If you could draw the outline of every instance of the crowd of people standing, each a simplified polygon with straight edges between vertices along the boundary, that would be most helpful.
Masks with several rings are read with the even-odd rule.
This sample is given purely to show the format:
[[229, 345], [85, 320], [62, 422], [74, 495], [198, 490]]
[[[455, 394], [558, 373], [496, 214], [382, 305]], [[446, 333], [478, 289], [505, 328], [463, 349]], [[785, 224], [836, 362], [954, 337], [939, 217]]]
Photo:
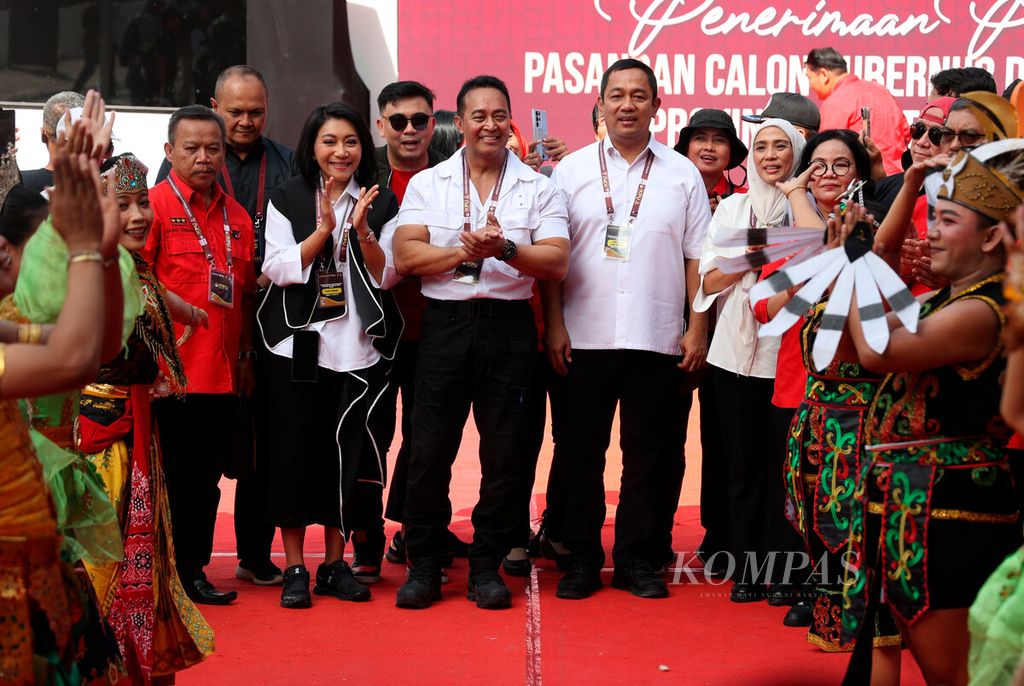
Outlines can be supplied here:
[[[114, 119], [98, 94], [59, 93], [43, 109], [48, 167], [20, 175], [9, 151], [0, 160], [0, 295], [6, 296], [0, 328], [0, 462], [13, 478], [0, 486], [1, 564], [19, 579], [12, 603], [26, 639], [4, 643], [3, 678], [167, 682], [214, 651], [213, 633], [196, 606], [236, 600], [207, 580], [222, 475], [235, 476], [236, 577], [260, 585], [280, 585], [282, 608], [310, 608], [314, 595], [366, 602], [386, 560], [409, 568], [394, 600], [399, 608], [424, 609], [441, 600], [453, 557], [469, 558], [468, 598], [482, 609], [510, 608], [514, 599], [502, 575], [529, 576], [532, 556], [549, 556], [561, 570], [556, 597], [584, 601], [603, 587], [606, 455], [618, 412], [623, 470], [614, 529], [612, 586], [642, 598], [667, 598], [666, 568], [675, 560], [672, 531], [683, 482], [688, 411], [699, 392], [704, 574], [733, 580], [729, 600], [785, 606], [784, 624], [808, 628], [808, 640], [825, 651], [851, 652], [850, 683], [899, 683], [902, 648], [908, 648], [930, 684], [1008, 684], [1020, 661], [1021, 498], [1018, 431], [1024, 430], [1023, 336], [1024, 124], [1019, 83], [1000, 96], [990, 75], [973, 69], [943, 71], [913, 124], [884, 89], [850, 74], [840, 53], [825, 47], [808, 54], [805, 71], [822, 107], [797, 93], [777, 93], [759, 115], [748, 147], [727, 112], [697, 110], [672, 150], [649, 133], [661, 101], [655, 74], [644, 62], [623, 58], [605, 71], [593, 115], [595, 142], [570, 153], [561, 139], [527, 140], [516, 126], [508, 88], [495, 76], [472, 77], [460, 88], [446, 133], [429, 87], [409, 80], [390, 84], [379, 93], [378, 149], [368, 123], [349, 103], [327, 102], [309, 113], [294, 150], [262, 135], [271, 98], [262, 74], [241, 64], [219, 74], [212, 104], [181, 107], [170, 116], [160, 180], [148, 189], [146, 161], [111, 150]], [[469, 544], [452, 534], [451, 471], [471, 411], [480, 439], [481, 481]], [[797, 227], [815, 234], [816, 250], [845, 250], [850, 266], [811, 274], [785, 244]], [[549, 408], [554, 451], [541, 530], [530, 531], [530, 501]], [[325, 554], [314, 575], [306, 568], [305, 533], [321, 524]], [[273, 564], [270, 545], [280, 529], [286, 568]], [[402, 524], [389, 543], [384, 518]], [[388, 452], [398, 433], [398, 450], [389, 475]], [[29, 583], [30, 565], [51, 581]]]

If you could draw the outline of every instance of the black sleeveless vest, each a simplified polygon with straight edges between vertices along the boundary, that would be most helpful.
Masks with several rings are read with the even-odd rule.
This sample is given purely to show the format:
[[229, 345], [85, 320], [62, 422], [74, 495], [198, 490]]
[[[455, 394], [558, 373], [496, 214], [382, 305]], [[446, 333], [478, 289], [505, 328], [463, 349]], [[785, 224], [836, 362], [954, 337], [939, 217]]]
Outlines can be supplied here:
[[[352, 227], [348, 243], [352, 281], [349, 287], [348, 302], [344, 308], [325, 310], [318, 309], [315, 269], [311, 269], [310, 277], [305, 284], [295, 284], [283, 288], [271, 284], [258, 308], [257, 319], [267, 346], [271, 349], [300, 329], [314, 322], [327, 321], [345, 316], [349, 303], [354, 303], [366, 333], [379, 353], [387, 360], [393, 359], [404, 324], [392, 294], [374, 287], [364, 263], [356, 230]], [[316, 218], [314, 189], [300, 176], [295, 176], [276, 188], [270, 199], [276, 209], [289, 220], [296, 243], [300, 243], [314, 231]], [[367, 216], [369, 227], [378, 239], [385, 224], [397, 215], [399, 207], [396, 197], [389, 189], [382, 188]]]

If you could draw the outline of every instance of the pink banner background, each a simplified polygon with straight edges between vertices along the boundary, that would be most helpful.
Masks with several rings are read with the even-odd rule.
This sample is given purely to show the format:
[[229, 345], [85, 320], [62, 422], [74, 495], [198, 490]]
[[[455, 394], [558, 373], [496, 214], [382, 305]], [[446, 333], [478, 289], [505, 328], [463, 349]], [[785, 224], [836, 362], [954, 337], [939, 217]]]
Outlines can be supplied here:
[[716, 107], [730, 111], [747, 141], [751, 126], [738, 121], [741, 114], [760, 111], [773, 91], [809, 92], [801, 65], [810, 48], [833, 46], [846, 57], [852, 73], [885, 84], [912, 118], [927, 99], [930, 75], [945, 68], [972, 65], [994, 72], [999, 89], [1024, 74], [1023, 52], [1024, 0], [911, 0], [904, 2], [832, 0], [794, 0], [785, 3], [742, 0], [521, 0], [511, 3], [490, 3], [477, 0], [399, 0], [398, 67], [400, 78], [422, 81], [437, 93], [436, 109], [455, 109], [456, 92], [465, 79], [484, 72], [502, 78], [510, 89], [514, 119], [528, 124], [530, 107], [548, 110], [550, 134], [564, 138], [573, 150], [591, 141], [590, 112], [597, 97], [600, 75], [615, 58], [632, 55], [652, 64], [660, 82], [662, 109], [652, 127], [658, 139], [671, 145], [695, 108]]

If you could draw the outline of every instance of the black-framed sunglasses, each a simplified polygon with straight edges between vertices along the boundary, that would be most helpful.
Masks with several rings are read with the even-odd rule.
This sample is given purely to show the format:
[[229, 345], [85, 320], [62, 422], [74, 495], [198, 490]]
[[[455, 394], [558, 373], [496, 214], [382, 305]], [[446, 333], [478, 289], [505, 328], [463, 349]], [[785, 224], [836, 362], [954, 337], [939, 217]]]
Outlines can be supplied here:
[[395, 131], [404, 131], [410, 122], [416, 131], [423, 131], [429, 123], [432, 115], [421, 113], [414, 114], [410, 117], [406, 117], [405, 115], [396, 113], [387, 117], [388, 122]]
[[[838, 177], [845, 177], [850, 171], [853, 165], [849, 160], [841, 159], [834, 162], [831, 166], [831, 171]], [[812, 172], [812, 176], [817, 177], [822, 177], [826, 174], [830, 167], [824, 160], [818, 159], [811, 162], [814, 167]]]
[[[968, 130], [954, 131], [950, 129], [942, 129], [940, 133], [940, 144], [949, 146], [955, 139], [959, 139], [960, 145], [964, 148], [974, 147], [984, 142], [986, 135], [985, 133], [973, 130]], [[934, 142], [931, 131], [928, 137]]]
[[920, 140], [926, 133], [933, 145], [939, 145], [939, 140], [941, 140], [941, 131], [943, 130], [941, 126], [928, 126], [924, 121], [916, 121], [910, 127], [910, 135], [913, 140]]

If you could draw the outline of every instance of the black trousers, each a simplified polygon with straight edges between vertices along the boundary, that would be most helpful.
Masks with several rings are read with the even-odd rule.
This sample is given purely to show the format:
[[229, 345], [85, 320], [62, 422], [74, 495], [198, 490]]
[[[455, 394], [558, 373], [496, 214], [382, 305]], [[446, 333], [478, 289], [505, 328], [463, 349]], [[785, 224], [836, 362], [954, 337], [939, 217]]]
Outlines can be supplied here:
[[184, 399], [166, 398], [153, 401], [153, 412], [158, 424], [168, 491], [178, 572], [184, 583], [202, 576], [203, 567], [210, 563], [220, 490], [218, 484], [223, 472], [224, 462], [230, 450], [239, 398], [232, 394], [189, 394]]
[[[544, 517], [546, 539], [561, 543], [563, 539], [563, 529], [562, 520], [566, 505], [566, 494], [567, 484], [571, 476], [567, 469], [566, 449], [568, 444], [566, 433], [566, 379], [552, 369], [545, 358], [542, 374], [551, 414], [551, 432], [553, 448], [548, 478]], [[537, 445], [538, 452], [542, 444], [544, 427], [544, 416], [541, 416], [540, 435]]]
[[536, 329], [528, 301], [477, 300], [464, 302], [431, 300], [424, 314], [416, 374], [416, 401], [413, 413], [413, 442], [409, 463], [408, 488], [404, 511], [409, 559], [413, 566], [440, 567], [444, 563], [445, 533], [452, 514], [449, 494], [452, 467], [471, 406], [480, 438], [481, 483], [479, 500], [472, 512], [474, 535], [469, 551], [471, 569], [494, 570], [511, 547], [524, 544], [516, 538], [522, 529], [523, 497], [528, 461], [527, 431], [536, 349]]
[[604, 473], [616, 405], [620, 411], [620, 444], [622, 452], [622, 473], [615, 527], [613, 558], [617, 566], [640, 558], [657, 567], [671, 559], [671, 533], [685, 467], [684, 451], [688, 412], [693, 400], [683, 372], [676, 367], [680, 357], [635, 350], [576, 350], [566, 378], [565, 416], [567, 434], [565, 508], [560, 518], [564, 544], [573, 554], [583, 556], [596, 567], [605, 564], [600, 532], [606, 516]]
[[701, 453], [700, 521], [706, 532], [700, 545], [705, 561], [716, 553], [730, 550], [728, 494], [728, 469], [722, 441], [714, 378], [710, 369], [705, 369], [702, 373], [698, 388]]
[[803, 551], [803, 547], [785, 517], [783, 467], [786, 448], [786, 433], [794, 410], [775, 407], [771, 401], [774, 389], [774, 379], [747, 377], [713, 367], [715, 392], [728, 475], [730, 550], [736, 562], [734, 580], [750, 583], [777, 583], [782, 579], [786, 553]]
[[254, 442], [254, 452], [252, 470], [241, 470], [236, 481], [234, 508], [234, 527], [238, 560], [252, 563], [269, 560], [275, 529], [268, 515], [270, 481], [268, 477], [270, 454], [269, 445], [270, 409], [273, 399], [268, 389], [267, 376], [267, 362], [269, 354], [259, 336], [259, 357], [256, 363], [257, 384], [253, 398], [249, 401], [253, 412]]
[[397, 351], [391, 373], [389, 389], [382, 400], [382, 411], [393, 418], [387, 434], [389, 447], [395, 432], [394, 418], [397, 414], [396, 410], [399, 390], [401, 394], [402, 411], [401, 430], [401, 441], [391, 478], [389, 494], [384, 515], [387, 519], [400, 523], [404, 521], [403, 512], [407, 489], [408, 477], [408, 465], [412, 442], [412, 419], [415, 402], [415, 374], [419, 340], [400, 342]]

